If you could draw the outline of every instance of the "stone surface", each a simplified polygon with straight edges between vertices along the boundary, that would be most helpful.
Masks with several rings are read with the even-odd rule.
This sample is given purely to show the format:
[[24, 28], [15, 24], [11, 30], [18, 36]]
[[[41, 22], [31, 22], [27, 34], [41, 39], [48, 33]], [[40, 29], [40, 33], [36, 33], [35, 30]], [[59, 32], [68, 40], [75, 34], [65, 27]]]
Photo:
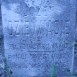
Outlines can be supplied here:
[[13, 73], [12, 72], [12, 77], [50, 77], [52, 72], [52, 68], [53, 64], [56, 65], [57, 75], [61, 77], [65, 76], [69, 76], [68, 72], [66, 71], [68, 70], [72, 71], [73, 69], [74, 50], [73, 49], [74, 47], [73, 42], [74, 44], [75, 22], [75, 14], [76, 10], [75, 5], [75, 0], [37, 0], [39, 1], [35, 0], [3, 0], [2, 5], [2, 12], [4, 37], [5, 56], [7, 60], [7, 63], [9, 67], [9, 69], [11, 69]]
[[3, 56], [4, 52], [4, 48], [3, 35], [3, 31], [2, 27], [3, 29], [2, 25], [2, 21], [1, 8], [1, 0], [0, 1], [0, 77], [4, 77], [4, 61], [3, 57], [5, 56]]

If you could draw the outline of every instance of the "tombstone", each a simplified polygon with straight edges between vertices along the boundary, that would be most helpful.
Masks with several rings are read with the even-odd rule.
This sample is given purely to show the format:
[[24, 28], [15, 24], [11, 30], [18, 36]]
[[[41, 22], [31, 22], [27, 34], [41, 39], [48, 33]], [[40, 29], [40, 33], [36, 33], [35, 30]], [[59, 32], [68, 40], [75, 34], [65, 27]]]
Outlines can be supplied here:
[[74, 44], [73, 46], [75, 35], [75, 13], [76, 11], [75, 2], [76, 4], [75, 0], [37, 0], [12, 0], [14, 1], [7, 0], [9, 1], [5, 0], [2, 3], [2, 19], [3, 25], [4, 39], [5, 55], [7, 62], [8, 69], [11, 70], [11, 76], [14, 77], [50, 77], [52, 74], [53, 70], [52, 69], [54, 64], [56, 66], [56, 70], [57, 74], [58, 77], [69, 76], [68, 70], [72, 71], [73, 69], [74, 50]]

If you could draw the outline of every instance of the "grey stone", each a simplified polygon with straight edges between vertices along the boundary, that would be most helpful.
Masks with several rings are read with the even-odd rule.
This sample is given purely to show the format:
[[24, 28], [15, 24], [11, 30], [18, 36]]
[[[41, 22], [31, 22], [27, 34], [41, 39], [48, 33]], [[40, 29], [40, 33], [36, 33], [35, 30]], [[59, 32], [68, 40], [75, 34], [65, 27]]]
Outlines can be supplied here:
[[66, 77], [69, 76], [68, 70], [72, 71], [73, 69], [74, 52], [73, 48], [74, 48], [75, 31], [75, 17], [76, 9], [75, 4], [76, 0], [63, 0], [65, 1], [57, 0], [44, 0], [46, 1], [41, 0], [27, 1], [22, 0], [24, 1], [18, 0], [20, 1], [14, 0], [10, 1], [10, 0], [6, 1], [3, 1], [2, 8], [2, 14], [3, 20], [2, 18], [3, 24], [4, 40], [5, 54], [6, 60], [7, 58], [8, 69], [11, 69], [13, 73], [12, 74], [13, 77], [39, 77], [50, 77], [52, 73], [53, 69], [52, 71], [53, 63], [56, 67], [57, 75], [61, 77], [66, 76]]

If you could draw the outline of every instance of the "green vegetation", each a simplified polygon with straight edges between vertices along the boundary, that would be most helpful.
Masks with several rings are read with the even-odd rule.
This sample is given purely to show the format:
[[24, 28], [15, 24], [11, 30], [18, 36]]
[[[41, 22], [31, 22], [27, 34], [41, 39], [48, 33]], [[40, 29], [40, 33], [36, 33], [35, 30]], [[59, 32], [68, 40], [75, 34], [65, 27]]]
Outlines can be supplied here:
[[56, 66], [54, 64], [52, 67], [52, 73], [51, 77], [57, 77], [56, 70]]

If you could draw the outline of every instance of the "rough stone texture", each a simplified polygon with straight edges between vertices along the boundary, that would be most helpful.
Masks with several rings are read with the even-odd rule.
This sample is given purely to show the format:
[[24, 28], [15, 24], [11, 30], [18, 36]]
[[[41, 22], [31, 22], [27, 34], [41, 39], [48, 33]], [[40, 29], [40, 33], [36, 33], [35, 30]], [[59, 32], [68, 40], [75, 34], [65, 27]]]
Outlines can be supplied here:
[[36, 0], [30, 1], [32, 0], [3, 0], [2, 9], [3, 24], [4, 36], [4, 40], [5, 54], [9, 68], [13, 71], [12, 77], [50, 77], [51, 75], [52, 69], [52, 65], [55, 64], [56, 66], [57, 71], [57, 75], [61, 77], [65, 76], [69, 76], [69, 73], [68, 75], [67, 70], [71, 70], [71, 72], [73, 68], [74, 50], [74, 44], [73, 46], [75, 33], [75, 14], [76, 10], [75, 5], [75, 0]]
[[[74, 66], [73, 70], [76, 74], [77, 72], [77, 5], [76, 6], [76, 26], [75, 39], [74, 50], [75, 50], [74, 53], [74, 65], [72, 66]], [[77, 3], [77, 2], [76, 0], [76, 5]]]
[[1, 0], [0, 3], [0, 77], [4, 77], [4, 63], [3, 59], [4, 61], [3, 57], [5, 56], [3, 56], [4, 52], [4, 48], [3, 37], [3, 32], [2, 25], [2, 21], [1, 8]]

